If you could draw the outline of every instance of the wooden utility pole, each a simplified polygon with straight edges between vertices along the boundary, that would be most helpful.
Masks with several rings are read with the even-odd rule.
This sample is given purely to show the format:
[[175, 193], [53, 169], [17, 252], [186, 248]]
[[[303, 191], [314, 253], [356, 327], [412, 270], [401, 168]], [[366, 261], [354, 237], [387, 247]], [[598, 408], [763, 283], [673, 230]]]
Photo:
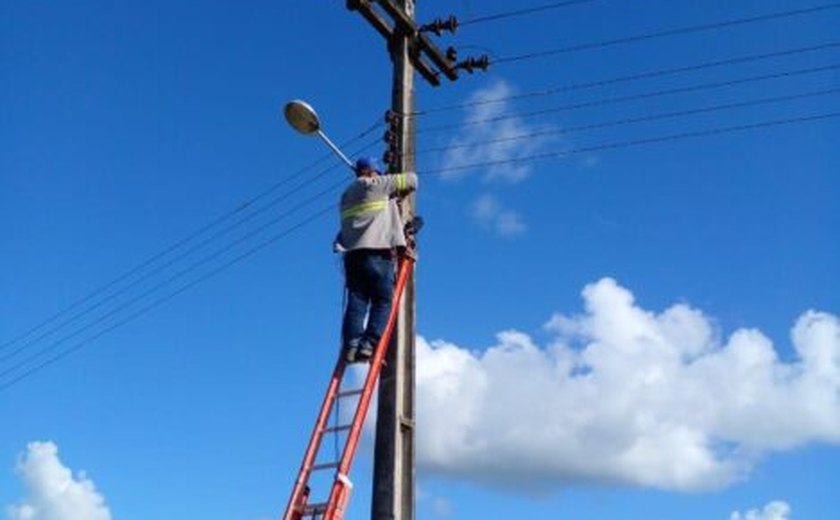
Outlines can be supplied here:
[[[371, 514], [371, 520], [413, 520], [415, 516], [415, 465], [414, 440], [415, 418], [415, 281], [413, 276], [408, 281], [400, 303], [397, 323], [382, 371], [380, 375]], [[415, 157], [414, 76], [415, 69], [433, 86], [439, 86], [441, 73], [451, 81], [458, 79], [458, 70], [487, 69], [487, 56], [457, 62], [456, 50], [450, 47], [445, 54], [432, 42], [427, 32], [455, 31], [458, 21], [453, 17], [418, 27], [415, 21], [415, 0], [346, 0], [348, 9], [357, 11], [386, 39], [393, 64], [393, 85], [391, 111], [393, 119], [389, 153], [391, 170], [397, 172], [416, 172]], [[403, 223], [413, 222], [416, 206], [415, 194], [410, 194], [401, 204]]]
[[[414, 379], [415, 339], [415, 280], [413, 275], [408, 281], [400, 303], [397, 321], [384, 366], [380, 375], [372, 492], [371, 520], [413, 520], [415, 482], [414, 459], [414, 426], [415, 422]], [[393, 78], [391, 112], [397, 115], [414, 113], [414, 67], [409, 57], [412, 36], [396, 24], [389, 46], [393, 67]], [[394, 121], [395, 131], [391, 168], [401, 172], [415, 172], [415, 117], [397, 117]], [[414, 192], [403, 200], [401, 206], [403, 222], [411, 222], [415, 214], [416, 198]], [[397, 0], [397, 5], [413, 22], [414, 18], [414, 0]]]

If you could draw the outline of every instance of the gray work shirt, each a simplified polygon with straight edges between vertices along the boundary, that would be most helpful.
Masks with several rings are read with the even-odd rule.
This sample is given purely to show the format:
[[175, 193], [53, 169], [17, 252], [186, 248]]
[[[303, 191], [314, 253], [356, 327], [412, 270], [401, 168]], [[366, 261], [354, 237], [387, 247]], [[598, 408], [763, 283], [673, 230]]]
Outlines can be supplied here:
[[395, 197], [417, 189], [418, 179], [414, 172], [370, 177], [360, 177], [347, 187], [341, 197], [340, 208], [341, 228], [338, 239], [338, 247], [345, 251], [360, 249], [389, 249], [406, 245], [402, 221]]

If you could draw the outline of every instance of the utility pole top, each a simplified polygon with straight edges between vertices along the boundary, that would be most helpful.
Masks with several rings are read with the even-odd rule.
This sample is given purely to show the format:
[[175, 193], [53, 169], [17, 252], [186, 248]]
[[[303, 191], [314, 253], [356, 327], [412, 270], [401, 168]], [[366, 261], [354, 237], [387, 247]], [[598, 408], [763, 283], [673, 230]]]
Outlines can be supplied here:
[[[346, 0], [346, 5], [349, 10], [359, 12], [386, 40], [391, 47], [394, 43], [396, 37], [408, 38], [408, 57], [414, 68], [433, 86], [441, 86], [440, 74], [452, 81], [458, 80], [458, 71], [462, 69], [471, 73], [476, 67], [486, 70], [490, 62], [486, 55], [477, 58], [473, 57], [459, 62], [456, 48], [450, 47], [444, 52], [432, 41], [427, 33], [432, 32], [439, 36], [444, 31], [455, 33], [458, 26], [457, 18], [451, 14], [446, 20], [437, 19], [431, 23], [418, 26], [413, 16], [415, 2], [411, 0], [403, 0], [404, 7], [393, 0]], [[380, 10], [388, 17], [381, 15]]]

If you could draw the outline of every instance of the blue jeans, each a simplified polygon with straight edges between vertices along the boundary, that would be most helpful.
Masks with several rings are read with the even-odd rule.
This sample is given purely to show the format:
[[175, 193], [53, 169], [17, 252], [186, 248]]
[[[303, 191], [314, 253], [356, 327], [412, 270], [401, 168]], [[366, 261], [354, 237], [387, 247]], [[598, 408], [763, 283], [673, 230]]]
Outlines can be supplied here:
[[[372, 250], [355, 250], [345, 254], [344, 261], [346, 282], [348, 293], [342, 328], [343, 347], [360, 347], [366, 341], [372, 348], [377, 345], [385, 329], [390, 312], [395, 282], [395, 271], [394, 260], [386, 251]], [[365, 326], [365, 316], [367, 315], [367, 325]]]

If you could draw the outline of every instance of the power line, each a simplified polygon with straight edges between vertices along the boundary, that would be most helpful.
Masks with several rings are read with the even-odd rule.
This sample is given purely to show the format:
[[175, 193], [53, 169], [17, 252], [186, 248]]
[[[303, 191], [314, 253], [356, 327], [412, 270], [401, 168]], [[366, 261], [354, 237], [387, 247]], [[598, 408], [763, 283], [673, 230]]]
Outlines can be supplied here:
[[[332, 154], [326, 154], [314, 162], [283, 179], [241, 204], [208, 223], [105, 284], [12, 339], [0, 345], [1, 351], [30, 336], [65, 315], [89, 302], [118, 284], [128, 279], [172, 253], [254, 205], [258, 201], [267, 197], [285, 185], [307, 173], [325, 161], [332, 158]], [[198, 249], [218, 237], [241, 225], [279, 202], [306, 185], [301, 184], [290, 192], [279, 196], [233, 225], [203, 241], [164, 265], [136, 280], [130, 286], [125, 287], [96, 304], [92, 308], [98, 307], [103, 303], [122, 293]], [[365, 137], [382, 125], [381, 120], [341, 145], [347, 146]], [[28, 343], [34, 343], [51, 334], [79, 316], [78, 314]], [[1, 362], [16, 354], [21, 349], [17, 349], [1, 358]], [[330, 168], [317, 175], [317, 179], [332, 169]], [[375, 143], [370, 143], [356, 153], [363, 151]], [[80, 314], [86, 314], [89, 309]]]
[[840, 64], [831, 64], [822, 66], [799, 69], [777, 73], [754, 76], [732, 80], [705, 83], [691, 86], [660, 90], [625, 96], [613, 97], [525, 112], [508, 113], [497, 116], [469, 120], [458, 123], [445, 124], [418, 129], [418, 133], [427, 133], [466, 127], [486, 123], [490, 123], [517, 118], [521, 118], [601, 106], [632, 101], [636, 101], [669, 95], [686, 93], [782, 78], [840, 69]]
[[530, 162], [567, 156], [577, 154], [639, 146], [693, 138], [706, 137], [723, 134], [754, 130], [765, 128], [825, 120], [840, 117], [840, 112], [829, 112], [820, 114], [748, 124], [674, 134], [658, 137], [610, 143], [588, 147], [576, 148], [560, 151], [541, 153], [518, 158], [480, 162], [437, 169], [423, 172], [424, 175], [438, 175], [446, 172], [467, 170], [480, 167], [494, 166], [524, 162]]
[[[4, 355], [0, 356], [0, 364], [12, 358], [28, 348], [80, 319], [108, 302], [138, 286], [150, 278], [164, 271], [175, 263], [188, 257], [193, 253], [201, 249], [241, 226], [296, 193], [307, 187], [310, 182], [321, 178], [343, 164], [339, 163], [322, 171], [303, 183], [275, 198], [266, 204], [230, 225], [220, 230], [178, 254], [162, 264], [136, 278], [130, 283], [113, 292], [91, 305], [74, 314], [58, 324], [26, 342]], [[284, 219], [289, 213], [287, 212], [269, 221], [221, 250], [224, 251], [254, 236]], [[354, 153], [359, 153], [378, 143], [380, 139], [377, 139]]]
[[[747, 131], [771, 127], [818, 121], [840, 117], [840, 111], [820, 114], [741, 125], [686, 132], [651, 138], [616, 142], [593, 146], [539, 154], [513, 159], [482, 162], [427, 171], [424, 175], [438, 175], [445, 172], [463, 170], [481, 167], [549, 159], [583, 153], [655, 144], [684, 139], [706, 137], [728, 133]], [[330, 205], [316, 212], [294, 226], [246, 251], [224, 264], [181, 287], [172, 293], [158, 299], [97, 333], [16, 376], [4, 383], [0, 383], [0, 391], [6, 390], [15, 384], [80, 349], [91, 342], [123, 325], [132, 321], [201, 282], [218, 274], [230, 267], [279, 240], [330, 211], [334, 207]], [[2, 373], [0, 378], [24, 366], [20, 364]]]
[[[167, 254], [175, 250], [211, 229], [232, 216], [237, 214], [258, 200], [271, 193], [281, 186], [303, 174], [311, 166], [276, 184], [264, 192], [260, 194], [236, 208], [232, 211], [209, 223], [197, 231], [144, 262], [128, 272], [102, 287], [90, 295], [80, 300], [51, 318], [27, 332], [23, 335], [3, 345], [0, 345], [0, 350], [28, 336], [67, 312], [90, 300], [94, 296], [100, 294], [109, 288], [123, 280], [128, 278]], [[762, 59], [772, 56], [778, 56], [800, 52], [804, 52], [831, 47], [838, 45], [836, 42], [823, 45], [802, 49], [767, 54], [754, 57], [739, 58], [695, 66], [656, 72], [604, 81], [591, 83], [588, 85], [601, 84], [606, 84], [612, 82], [625, 81], [631, 78], [648, 77], [661, 74], [672, 73], [677, 70], [686, 70], [702, 68], [710, 66], [715, 66], [726, 63], [732, 63], [756, 59]], [[774, 18], [778, 18], [813, 12], [838, 7], [838, 4], [831, 4], [782, 13], [778, 13], [745, 19], [734, 20], [720, 24], [716, 24], [716, 26], [726, 26]], [[545, 6], [494, 15], [491, 17], [485, 17], [485, 20], [495, 19], [522, 14], [564, 5], [582, 2], [562, 2]], [[202, 242], [196, 247], [194, 247], [187, 251], [188, 254], [194, 251], [235, 227], [236, 227], [244, 221], [240, 220], [236, 225], [227, 228], [220, 233], [215, 234], [209, 239]], [[671, 31], [667, 31], [657, 34], [671, 34], [677, 31], [692, 30], [701, 30], [701, 28], [709, 28], [713, 26], [697, 26], [693, 28], [685, 28]], [[377, 128], [380, 124], [376, 124], [358, 136], [357, 139], [366, 135]], [[661, 95], [683, 91], [687, 91], [682, 89], [660, 92], [652, 95]], [[571, 87], [567, 87], [563, 89], [553, 89], [554, 92], [574, 88], [581, 88], [582, 84]], [[581, 106], [573, 107], [560, 107], [557, 109], [551, 109], [550, 111], [577, 108]], [[623, 124], [628, 124], [628, 121], [607, 123], [610, 125]], [[548, 90], [540, 93], [533, 93], [530, 95], [548, 95]], [[541, 111], [523, 115], [534, 115], [548, 112]], [[165, 267], [170, 265], [182, 257], [178, 257], [176, 260], [168, 262]], [[709, 85], [701, 88], [709, 88], [723, 85]], [[267, 208], [263, 208], [250, 216], [254, 216]], [[442, 127], [435, 128], [433, 127], [425, 131], [432, 131], [438, 129]], [[658, 117], [675, 117], [672, 115], [662, 115]], [[605, 102], [616, 102], [619, 100], [605, 100]], [[477, 123], [482, 121], [467, 122], [467, 124]], [[500, 102], [500, 100], [489, 100], [489, 102]], [[478, 24], [478, 19], [471, 21]], [[643, 38], [653, 37], [652, 35], [648, 35]], [[139, 281], [147, 279], [147, 275]], [[95, 306], [99, 306], [105, 302], [101, 302]], [[0, 360], [9, 358], [8, 355]], [[621, 40], [613, 40], [613, 42], [617, 42]], [[642, 37], [631, 37], [637, 39]], [[592, 106], [590, 103], [585, 106]], [[769, 77], [779, 77], [776, 75]], [[758, 79], [767, 79], [765, 78], [755, 78]], [[529, 95], [520, 95], [524, 97]], [[293, 194], [297, 189], [292, 191]], [[128, 288], [138, 283], [137, 282]], [[290, 193], [283, 197], [290, 195]]]
[[[244, 223], [303, 188], [307, 185], [303, 183], [274, 201], [269, 205], [264, 206], [244, 218], [221, 230], [194, 245], [160, 265], [136, 278], [130, 283], [109, 294], [105, 297], [76, 313], [52, 327], [10, 351], [0, 357], [0, 364], [15, 357], [33, 345], [74, 323], [107, 303], [124, 294], [181, 260], [182, 260], [240, 226]], [[268, 222], [228, 246], [232, 247], [254, 236], [282, 220], [289, 214], [285, 213]], [[339, 165], [336, 165], [323, 171], [317, 175], [316, 179], [335, 169]], [[221, 252], [227, 251], [227, 247], [221, 249]]]
[[594, 0], [566, 0], [568, 1], [556, 2], [549, 4], [505, 12], [471, 18], [464, 21], [459, 21], [458, 26], [460, 27], [494, 21], [551, 10], [581, 4], [592, 2]]
[[502, 103], [509, 101], [548, 96], [644, 79], [648, 79], [724, 66], [751, 62], [836, 48], [840, 47], [840, 42], [830, 42], [821, 44], [720, 60], [706, 62], [698, 64], [656, 70], [606, 79], [552, 87], [525, 93], [447, 105], [416, 111], [405, 116], [412, 117], [465, 108]]
[[[12, 358], [32, 345], [51, 335], [83, 317], [117, 297], [138, 286], [145, 281], [224, 235], [261, 213], [271, 208], [274, 203], [278, 203], [299, 191], [308, 184], [303, 183], [283, 194], [270, 205], [263, 206], [256, 211], [197, 243], [160, 265], [136, 278], [130, 283], [109, 294], [100, 300], [76, 313], [40, 334], [0, 357], [0, 363]], [[337, 165], [322, 171], [316, 175], [316, 179], [333, 170]], [[135, 269], [134, 274], [138, 273]]]
[[502, 143], [522, 140], [553, 135], [564, 135], [583, 131], [608, 128], [626, 125], [715, 112], [739, 108], [791, 101], [836, 94], [840, 94], [840, 87], [803, 93], [757, 99], [725, 104], [715, 105], [680, 111], [660, 113], [651, 115], [556, 129], [522, 134], [495, 139], [474, 142], [466, 144], [452, 145], [417, 150], [416, 155]]
[[[342, 179], [339, 183], [334, 183], [290, 209], [272, 221], [231, 243], [206, 256], [163, 281], [137, 295], [82, 327], [34, 353], [0, 372], [0, 379], [32, 362], [57, 349], [60, 345], [108, 319], [154, 293], [180, 279], [249, 239], [269, 226], [288, 216], [346, 184], [346, 180]], [[277, 240], [272, 239], [266, 242], [271, 243]], [[236, 257], [241, 259], [250, 255]], [[263, 249], [258, 246], [256, 250]], [[228, 263], [224, 266], [233, 265]]]
[[[490, 141], [461, 145], [443, 147], [424, 150], [418, 153], [427, 153], [435, 151], [442, 151], [455, 148], [474, 146], [528, 138], [543, 135], [569, 133], [579, 131], [623, 125], [716, 111], [762, 104], [786, 101], [836, 93], [839, 89], [830, 89], [826, 90], [781, 96], [699, 108], [675, 112], [671, 112], [636, 118], [625, 119], [592, 124], [551, 131], [526, 134]], [[110, 316], [141, 298], [195, 269], [224, 252], [253, 236], [288, 215], [284, 214], [278, 218], [261, 227], [197, 263], [147, 292], [132, 300], [106, 316]], [[324, 191], [330, 191], [335, 185]], [[12, 356], [8, 356], [0, 361], [7, 359]], [[313, 198], [318, 198], [322, 193]], [[62, 342], [69, 338], [63, 338]]]
[[4, 391], [16, 384], [66, 357], [106, 334], [133, 321], [193, 287], [215, 276], [239, 262], [285, 237], [326, 214], [334, 209], [334, 205], [330, 205], [310, 215], [302, 221], [234, 258], [226, 263], [183, 286], [177, 290], [165, 296], [158, 299], [91, 336], [58, 353], [54, 356], [0, 384], [0, 392]]
[[[73, 303], [61, 311], [15, 338], [0, 346], [0, 351], [28, 336], [124, 280], [133, 275], [239, 213], [294, 179], [299, 177], [331, 156], [326, 154], [321, 159], [273, 185], [266, 190], [204, 226], [186, 237], [160, 252], [81, 299]], [[540, 91], [505, 97], [459, 104], [435, 108], [413, 113], [417, 115], [463, 107], [502, 102], [507, 100], [549, 95], [644, 78], [648, 78], [712, 67], [827, 49], [840, 46], [839, 42], [830, 42], [825, 44], [724, 60], [689, 66], [650, 72], [610, 79], [552, 88]], [[349, 144], [367, 135], [382, 124], [377, 122], [344, 145]], [[243, 220], [210, 238], [215, 238], [265, 210], [269, 206], [265, 206]], [[813, 9], [829, 8], [832, 6], [821, 6]], [[434, 127], [424, 131], [435, 131]], [[175, 263], [171, 261], [165, 265]], [[198, 248], [194, 247], [189, 252]]]
[[579, 44], [555, 49], [499, 58], [490, 63], [496, 65], [575, 52], [602, 48], [672, 36], [709, 31], [754, 23], [812, 14], [834, 9], [840, 8], [840, 3], [829, 3], [800, 9], [755, 16], [728, 20], [720, 22], [678, 28], [602, 41]]
[[[58, 340], [45, 349], [19, 363], [10, 369], [0, 373], [0, 377], [13, 370], [61, 344], [155, 292], [177, 280], [239, 245], [247, 241], [290, 216], [303, 207], [332, 191], [347, 181], [342, 179], [286, 211], [194, 263], [167, 279], [126, 302], [78, 330]], [[305, 183], [274, 199], [262, 207], [183, 252], [162, 265], [134, 280], [130, 283], [81, 311], [1, 357], [0, 363], [15, 357], [43, 339], [78, 321], [86, 315], [118, 296], [122, 295], [151, 277], [162, 272], [178, 261], [183, 259], [276, 204], [307, 185]], [[319, 172], [313, 179], [318, 179], [336, 168], [340, 163]], [[360, 153], [374, 145], [380, 143], [378, 138], [353, 153]], [[371, 130], [366, 130], [361, 136], [369, 134]]]

